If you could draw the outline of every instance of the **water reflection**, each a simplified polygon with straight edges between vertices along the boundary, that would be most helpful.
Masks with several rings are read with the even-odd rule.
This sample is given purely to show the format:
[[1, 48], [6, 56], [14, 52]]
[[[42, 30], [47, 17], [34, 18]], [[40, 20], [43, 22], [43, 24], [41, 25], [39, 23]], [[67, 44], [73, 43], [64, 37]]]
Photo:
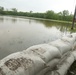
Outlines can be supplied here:
[[30, 25], [32, 20], [30, 19], [29, 19], [29, 23]]
[[13, 18], [11, 19], [12, 23], [16, 23], [17, 21], [17, 19]]
[[69, 23], [69, 25], [64, 23], [50, 22], [51, 21], [36, 20], [30, 19], [24, 18], [26, 19], [16, 17], [2, 16], [0, 16], [0, 24], [1, 22], [0, 27], [0, 59], [1, 59], [11, 53], [19, 51], [24, 50], [29, 47], [37, 44], [47, 43], [51, 41], [55, 40], [63, 36], [64, 35], [68, 34], [72, 31], [70, 30], [71, 26]]
[[3, 22], [4, 22], [4, 18], [2, 17], [0, 17], [0, 23]]
[[46, 25], [44, 26], [48, 28], [55, 27], [58, 29], [62, 32], [68, 32], [73, 33], [71, 32], [76, 32], [76, 25], [75, 23], [74, 30], [71, 30], [71, 27], [72, 23], [67, 22], [69, 23], [63, 23], [50, 21], [41, 20], [37, 20], [41, 23], [43, 23], [43, 25]]

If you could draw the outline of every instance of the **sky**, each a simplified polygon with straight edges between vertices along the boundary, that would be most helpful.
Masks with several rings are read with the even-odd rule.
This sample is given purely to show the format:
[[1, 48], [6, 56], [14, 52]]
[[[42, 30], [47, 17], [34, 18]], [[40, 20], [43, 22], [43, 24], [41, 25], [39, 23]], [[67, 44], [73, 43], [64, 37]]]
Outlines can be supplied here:
[[13, 8], [17, 8], [19, 10], [17, 11], [22, 11], [26, 12], [30, 11], [37, 12], [45, 12], [49, 10], [53, 10], [55, 12], [59, 12], [64, 10], [68, 10], [71, 14], [71, 12], [74, 13], [75, 6], [76, 2], [76, 0], [0, 0], [0, 6], [4, 6], [2, 7], [9, 9]]

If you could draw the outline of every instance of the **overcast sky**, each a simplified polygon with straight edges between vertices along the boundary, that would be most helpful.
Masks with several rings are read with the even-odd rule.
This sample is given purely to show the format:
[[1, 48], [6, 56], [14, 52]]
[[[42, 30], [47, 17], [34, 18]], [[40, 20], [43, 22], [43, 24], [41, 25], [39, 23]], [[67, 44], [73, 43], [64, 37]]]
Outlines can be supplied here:
[[26, 11], [24, 12], [28, 11], [39, 12], [46, 12], [48, 10], [52, 10], [56, 12], [59, 12], [65, 10], [70, 10], [68, 11], [73, 13], [76, 2], [76, 0], [0, 0], [0, 6], [2, 6], [9, 9], [12, 8], [16, 8], [20, 11]]

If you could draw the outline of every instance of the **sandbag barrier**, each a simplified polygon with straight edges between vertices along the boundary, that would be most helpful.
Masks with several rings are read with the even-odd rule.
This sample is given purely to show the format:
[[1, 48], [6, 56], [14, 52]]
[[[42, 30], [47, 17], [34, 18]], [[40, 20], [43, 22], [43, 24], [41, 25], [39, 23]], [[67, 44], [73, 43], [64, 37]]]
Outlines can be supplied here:
[[0, 75], [65, 75], [68, 69], [71, 65], [76, 59], [76, 50], [75, 52], [76, 44], [76, 33], [69, 35], [65, 37], [62, 37], [62, 38], [55, 41], [51, 42], [47, 44], [42, 44], [33, 46], [27, 49], [20, 52], [15, 53], [11, 54], [10, 55], [6, 57], [1, 60], [0, 61]]

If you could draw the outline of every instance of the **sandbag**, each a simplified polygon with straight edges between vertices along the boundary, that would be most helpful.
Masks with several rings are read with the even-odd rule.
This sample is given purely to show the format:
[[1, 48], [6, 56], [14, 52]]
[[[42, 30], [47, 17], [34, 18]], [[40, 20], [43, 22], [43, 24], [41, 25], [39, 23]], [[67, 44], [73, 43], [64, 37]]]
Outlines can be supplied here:
[[72, 45], [69, 44], [65, 42], [60, 39], [49, 43], [49, 45], [51, 45], [58, 48], [58, 49], [61, 53], [62, 55], [68, 51], [70, 51], [72, 49]]
[[68, 56], [66, 60], [63, 60], [65, 61], [61, 64], [63, 65], [59, 65], [61, 66], [57, 69], [59, 70], [53, 71], [55, 72], [54, 75], [64, 75], [68, 72], [67, 71], [74, 61], [75, 61], [74, 58], [73, 54], [72, 53], [69, 57]]
[[56, 47], [46, 44], [42, 44], [40, 45], [36, 45], [31, 47], [26, 50], [24, 50], [24, 53], [27, 54], [32, 54], [38, 56], [46, 62], [48, 62], [53, 59], [56, 58], [61, 58], [61, 55], [59, 51]]
[[48, 73], [54, 70], [55, 70], [55, 68], [59, 61], [59, 59], [53, 59], [45, 65], [47, 65], [47, 67], [42, 70], [37, 74], [35, 75], [48, 75]]
[[73, 45], [72, 50], [76, 50], [76, 41]]
[[72, 36], [70, 37], [64, 36], [66, 37], [62, 37], [61, 40], [68, 44], [73, 45], [76, 39], [76, 38]]
[[8, 56], [0, 61], [0, 75], [34, 75], [45, 67], [46, 67], [45, 62], [40, 58], [36, 56], [26, 54], [26, 56], [24, 53], [18, 52], [19, 53], [15, 53], [13, 54]]
[[74, 37], [72, 38], [75, 38], [76, 41], [76, 33], [75, 33], [70, 34]]
[[72, 52], [73, 55], [76, 62], [76, 50]]

